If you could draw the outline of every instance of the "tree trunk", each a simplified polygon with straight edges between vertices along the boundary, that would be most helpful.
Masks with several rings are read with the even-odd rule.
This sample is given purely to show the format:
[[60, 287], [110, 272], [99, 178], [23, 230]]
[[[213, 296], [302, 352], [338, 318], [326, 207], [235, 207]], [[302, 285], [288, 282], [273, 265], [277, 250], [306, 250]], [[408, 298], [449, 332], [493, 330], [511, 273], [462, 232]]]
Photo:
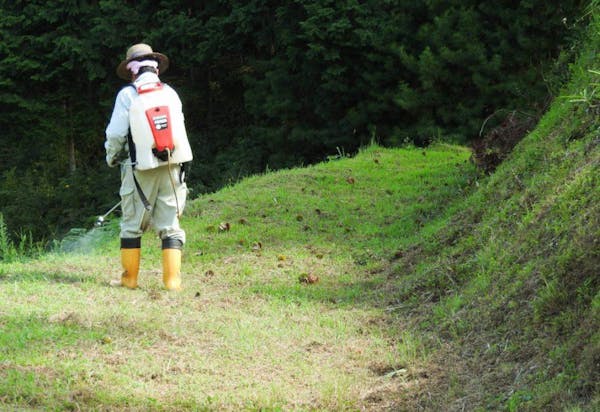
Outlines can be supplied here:
[[68, 141], [69, 148], [68, 146], [69, 154], [69, 169], [71, 173], [74, 173], [76, 170], [75, 146], [75, 141], [72, 129], [69, 132], [69, 137], [68, 135], [69, 143]]
[[68, 126], [66, 131], [69, 168], [70, 173], [74, 173], [76, 170], [75, 142], [74, 130], [71, 113], [70, 112], [70, 105], [68, 104], [68, 100], [65, 99], [63, 105], [64, 114], [67, 121], [64, 123]]

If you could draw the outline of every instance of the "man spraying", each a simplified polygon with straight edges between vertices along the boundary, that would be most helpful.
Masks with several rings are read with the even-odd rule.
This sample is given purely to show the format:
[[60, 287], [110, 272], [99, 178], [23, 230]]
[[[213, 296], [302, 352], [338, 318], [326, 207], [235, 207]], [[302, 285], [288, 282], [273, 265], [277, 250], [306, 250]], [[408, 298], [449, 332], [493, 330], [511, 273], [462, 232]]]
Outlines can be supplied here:
[[148, 44], [136, 44], [127, 49], [126, 58], [118, 66], [116, 72], [119, 77], [132, 82], [118, 92], [110, 121], [106, 129], [106, 161], [110, 167], [121, 166], [121, 185], [120, 190], [122, 217], [120, 230], [122, 273], [121, 278], [111, 281], [111, 285], [137, 288], [141, 253], [141, 236], [151, 224], [162, 241], [163, 283], [167, 290], [181, 290], [181, 256], [186, 234], [179, 224], [179, 218], [185, 205], [187, 190], [184, 165], [193, 159], [185, 128], [181, 101], [173, 89], [160, 81], [158, 75], [163, 73], [169, 68], [169, 60], [164, 54], [154, 52]]

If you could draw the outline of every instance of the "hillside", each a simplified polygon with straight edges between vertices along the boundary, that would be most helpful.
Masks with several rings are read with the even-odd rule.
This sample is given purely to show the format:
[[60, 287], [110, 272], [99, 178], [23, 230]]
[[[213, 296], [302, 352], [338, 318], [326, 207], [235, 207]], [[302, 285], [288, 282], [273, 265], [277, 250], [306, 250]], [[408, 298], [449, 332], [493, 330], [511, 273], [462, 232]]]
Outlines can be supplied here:
[[573, 77], [562, 98], [557, 99], [537, 127], [515, 148], [507, 161], [458, 207], [448, 220], [433, 224], [440, 227], [428, 233], [421, 231], [422, 239], [400, 249], [390, 275], [396, 288], [393, 294], [398, 306], [396, 315], [430, 338], [441, 374], [418, 395], [408, 394], [406, 398], [415, 400], [414, 408], [461, 410], [465, 409], [518, 410], [600, 410], [600, 191], [598, 185], [600, 158], [600, 131], [598, 91], [600, 78], [598, 57], [599, 31], [594, 28], [591, 39], [580, 60], [572, 68]]
[[189, 234], [183, 264], [184, 291], [170, 294], [161, 289], [159, 243], [151, 232], [144, 236], [140, 288], [134, 291], [110, 288], [106, 283], [119, 273], [117, 221], [87, 233], [68, 245], [71, 252], [47, 254], [35, 260], [24, 260], [0, 238], [0, 250], [7, 259], [0, 263], [0, 410], [324, 410], [509, 410], [592, 411], [600, 409], [600, 194], [598, 180], [600, 162], [599, 33], [597, 24], [572, 71], [571, 81], [539, 123], [490, 177], [477, 173], [466, 148], [437, 143], [425, 149], [410, 147], [391, 149], [370, 145], [352, 158], [341, 155], [314, 166], [267, 173], [245, 179], [214, 194], [200, 196], [188, 204], [182, 224]]

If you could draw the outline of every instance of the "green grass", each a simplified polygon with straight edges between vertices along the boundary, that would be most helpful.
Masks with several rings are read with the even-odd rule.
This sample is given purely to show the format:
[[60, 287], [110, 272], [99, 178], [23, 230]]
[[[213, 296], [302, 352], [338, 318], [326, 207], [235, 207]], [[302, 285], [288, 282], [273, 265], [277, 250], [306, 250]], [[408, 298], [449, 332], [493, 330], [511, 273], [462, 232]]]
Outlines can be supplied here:
[[[0, 231], [0, 251], [6, 256], [0, 264], [0, 410], [253, 410], [258, 411], [421, 410], [594, 411], [600, 409], [600, 244], [600, 193], [598, 182], [600, 163], [600, 120], [596, 97], [600, 24], [597, 15], [597, 1], [592, 1], [590, 36], [572, 70], [572, 81], [535, 128], [491, 176], [483, 178], [473, 168], [466, 148], [437, 144], [427, 149], [366, 147], [354, 158], [344, 158], [308, 167], [250, 177], [230, 187], [189, 202], [182, 223], [188, 234], [183, 266], [185, 290], [170, 294], [161, 288], [160, 243], [151, 232], [144, 236], [140, 288], [134, 291], [107, 287], [108, 281], [120, 274], [116, 221], [64, 245], [70, 252], [25, 259]], [[301, 282], [309, 276], [317, 283]]]
[[[476, 192], [464, 199], [449, 219], [435, 230], [421, 231], [422, 239], [405, 246], [395, 264], [398, 302], [408, 302], [398, 316], [409, 314], [417, 329], [439, 342], [432, 360], [451, 370], [439, 381], [437, 394], [419, 405], [434, 411], [452, 403], [451, 409], [511, 410], [599, 410], [600, 312], [597, 304], [600, 293], [600, 194], [598, 178], [600, 170], [600, 126], [597, 107], [589, 102], [558, 99], [533, 132], [516, 147], [510, 157]], [[596, 86], [594, 67], [598, 67], [599, 24], [594, 20], [590, 42], [573, 70], [573, 79], [565, 93]]]
[[[159, 242], [151, 232], [144, 236], [140, 288], [134, 291], [107, 287], [108, 281], [120, 274], [116, 221], [68, 241], [68, 253], [52, 253], [37, 259], [16, 259], [0, 264], [0, 406], [11, 409], [40, 410], [347, 410], [424, 409], [521, 410], [594, 408], [596, 381], [598, 307], [597, 254], [593, 246], [598, 233], [597, 147], [595, 129], [575, 141], [564, 137], [578, 132], [562, 119], [583, 123], [586, 112], [558, 104], [494, 175], [482, 180], [469, 161], [468, 149], [440, 144], [427, 149], [386, 149], [371, 145], [353, 158], [247, 178], [233, 186], [189, 202], [182, 222], [188, 233], [183, 268], [185, 289], [179, 294], [162, 290]], [[309, 275], [319, 279], [312, 285], [299, 281]]]
[[[105, 285], [119, 273], [118, 241], [114, 223], [106, 229], [94, 231], [82, 237], [79, 247], [72, 240], [67, 248], [80, 252], [48, 255], [37, 260], [1, 264], [0, 268], [0, 405], [11, 408], [53, 409], [210, 410], [355, 410], [395, 402], [399, 388], [410, 386], [429, 362], [429, 349], [419, 334], [408, 330], [399, 332], [390, 322], [390, 300], [386, 293], [388, 260], [423, 227], [447, 214], [449, 204], [474, 187], [475, 175], [467, 149], [441, 144], [428, 149], [384, 149], [373, 145], [352, 159], [342, 159], [310, 167], [252, 177], [219, 192], [190, 201], [182, 222], [188, 233], [183, 266], [185, 290], [178, 294], [162, 291], [159, 243], [151, 233], [144, 236], [140, 288], [134, 291], [110, 288]], [[310, 274], [319, 278], [316, 284], [301, 283], [299, 279]]]

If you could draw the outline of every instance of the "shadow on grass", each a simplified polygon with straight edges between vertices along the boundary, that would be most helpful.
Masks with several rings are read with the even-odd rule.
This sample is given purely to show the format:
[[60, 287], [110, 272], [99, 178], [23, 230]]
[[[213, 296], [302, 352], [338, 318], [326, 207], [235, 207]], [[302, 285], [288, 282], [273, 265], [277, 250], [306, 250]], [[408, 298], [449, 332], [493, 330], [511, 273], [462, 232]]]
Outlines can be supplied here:
[[[232, 410], [228, 407], [219, 407], [209, 395], [206, 400], [178, 398], [161, 401], [151, 396], [116, 391], [105, 385], [97, 385], [105, 379], [105, 374], [121, 377], [131, 372], [123, 369], [119, 358], [123, 356], [121, 349], [108, 336], [114, 337], [120, 342], [131, 339], [131, 327], [115, 328], [114, 324], [98, 325], [90, 322], [75, 312], [66, 312], [48, 317], [34, 314], [9, 315], [0, 312], [0, 410], [53, 410], [57, 411], [92, 410], [129, 410], [133, 411], [152, 410], [176, 411], [183, 410], [205, 411]], [[96, 351], [96, 355], [107, 354], [109, 360], [99, 367], [97, 358], [86, 353], [87, 350]], [[135, 373], [130, 379], [143, 381], [139, 374]], [[258, 406], [255, 410], [264, 410]]]
[[13, 273], [0, 271], [0, 283], [8, 283], [29, 282], [33, 283], [40, 282], [63, 284], [73, 284], [86, 282], [90, 282], [93, 278], [83, 275], [78, 275], [61, 272], [48, 272], [44, 271], [18, 272]]
[[[66, 362], [61, 361], [60, 354], [67, 356], [70, 350], [85, 341], [91, 342], [85, 346], [100, 342], [105, 332], [86, 325], [76, 313], [67, 313], [49, 317], [31, 314], [12, 315], [0, 315], [0, 410], [30, 410], [79, 410], [80, 398], [83, 393], [93, 394], [94, 389], [86, 380], [92, 367], [85, 359]], [[96, 403], [91, 395], [86, 403]]]
[[352, 282], [335, 283], [327, 282], [320, 282], [313, 284], [302, 283], [298, 281], [294, 284], [286, 283], [264, 283], [256, 284], [247, 290], [248, 292], [278, 300], [284, 302], [301, 304], [308, 302], [317, 302], [338, 307], [345, 307], [361, 305], [367, 305], [375, 307], [384, 307], [389, 297], [382, 293], [383, 281], [378, 279], [354, 281]]

